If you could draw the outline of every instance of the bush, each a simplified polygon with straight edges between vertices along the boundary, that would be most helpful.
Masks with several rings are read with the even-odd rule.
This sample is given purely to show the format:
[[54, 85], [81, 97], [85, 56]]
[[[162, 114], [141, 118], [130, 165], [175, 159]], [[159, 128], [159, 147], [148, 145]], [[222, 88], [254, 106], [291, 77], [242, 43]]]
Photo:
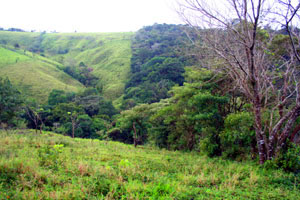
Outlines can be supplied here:
[[288, 142], [286, 146], [281, 152], [278, 157], [274, 160], [275, 166], [278, 168], [280, 168], [286, 171], [298, 173], [300, 172], [300, 146], [290, 142]]
[[253, 117], [251, 113], [247, 112], [241, 112], [239, 113], [233, 113], [228, 115], [225, 120], [224, 125], [224, 130], [220, 135], [223, 153], [223, 156], [230, 158], [235, 159], [240, 156], [244, 155], [248, 155], [251, 150], [251, 146], [257, 145], [255, 143], [255, 132], [253, 128]]
[[206, 154], [210, 157], [216, 156], [220, 156], [221, 154], [220, 143], [220, 139], [217, 131], [216, 128], [212, 127], [208, 127], [202, 130], [205, 136], [200, 142], [200, 150]]
[[126, 139], [122, 133], [122, 131], [118, 128], [114, 128], [110, 129], [107, 133], [109, 138], [110, 138], [115, 141], [125, 141]]
[[[63, 125], [64, 126], [60, 126], [54, 130], [56, 133], [61, 133], [59, 134], [67, 135], [69, 128], [67, 126]], [[70, 124], [71, 126], [71, 123]]]

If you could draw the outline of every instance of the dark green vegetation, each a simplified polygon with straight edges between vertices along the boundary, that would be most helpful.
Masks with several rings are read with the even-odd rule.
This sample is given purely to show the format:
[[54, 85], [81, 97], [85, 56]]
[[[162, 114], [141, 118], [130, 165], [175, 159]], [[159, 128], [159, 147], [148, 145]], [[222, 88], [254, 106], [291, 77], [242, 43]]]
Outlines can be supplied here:
[[[218, 81], [218, 77], [213, 78], [213, 74], [209, 70], [194, 68], [186, 68], [185, 77], [186, 81], [183, 86], [177, 86], [172, 88], [170, 92], [171, 97], [152, 104], [141, 104], [132, 108], [132, 109], [121, 112], [121, 115], [117, 118], [115, 127], [108, 132], [108, 136], [115, 140], [130, 143], [138, 143], [142, 144], [149, 143], [160, 147], [174, 150], [197, 151], [204, 152], [210, 156], [223, 156], [227, 158], [238, 159], [245, 159], [255, 155], [256, 149], [255, 140], [255, 136], [253, 128], [253, 117], [251, 113], [251, 106], [244, 101], [241, 97], [230, 94], [226, 96], [222, 95], [226, 81]], [[215, 81], [206, 82], [213, 79]], [[300, 167], [298, 163], [296, 168]]]
[[9, 79], [2, 80], [2, 78], [0, 78], [0, 118], [2, 123], [9, 124], [13, 124], [16, 122], [13, 122], [16, 117], [19, 114], [20, 108], [23, 102], [23, 100], [19, 91], [15, 88], [14, 87], [9, 80]]
[[267, 170], [251, 163], [241, 163], [218, 159], [213, 159], [194, 153], [173, 152], [149, 147], [135, 147], [116, 142], [85, 139], [74, 139], [48, 132], [40, 135], [28, 130], [0, 132], [0, 199], [221, 199], [299, 199], [299, 177], [279, 171]]
[[183, 72], [184, 74], [184, 66], [190, 65], [192, 64], [191, 60], [186, 56], [182, 55], [182, 47], [187, 45], [187, 36], [183, 30], [185, 26], [161, 24], [155, 24], [155, 25], [143, 28], [136, 33], [132, 43], [131, 74], [130, 80], [127, 82], [126, 87], [123, 108], [129, 108], [140, 103], [153, 103], [165, 98], [169, 97], [168, 92], [175, 84], [182, 85], [184, 81]]

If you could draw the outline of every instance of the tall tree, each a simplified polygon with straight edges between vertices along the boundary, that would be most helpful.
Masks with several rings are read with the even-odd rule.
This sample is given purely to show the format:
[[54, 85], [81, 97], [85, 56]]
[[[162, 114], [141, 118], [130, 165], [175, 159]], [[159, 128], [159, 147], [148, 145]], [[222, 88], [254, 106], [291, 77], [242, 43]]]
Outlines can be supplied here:
[[152, 112], [151, 105], [147, 104], [141, 104], [129, 110], [123, 111], [120, 115], [117, 121], [116, 126], [122, 130], [122, 134], [126, 135], [126, 133], [131, 136], [135, 147], [140, 143], [144, 144], [147, 137], [147, 128], [149, 124], [148, 120]]
[[[300, 114], [300, 96], [299, 91], [300, 87], [297, 66], [299, 62], [297, 51], [294, 46], [294, 38], [292, 34], [290, 41], [284, 39], [279, 41], [275, 31], [268, 29], [261, 29], [262, 25], [274, 26], [274, 17], [277, 18], [270, 10], [272, 2], [264, 0], [225, 0], [221, 2], [198, 0], [183, 0], [179, 5], [179, 14], [190, 26], [194, 27], [194, 32], [200, 35], [202, 52], [208, 53], [206, 57], [210, 61], [206, 64], [217, 73], [222, 73], [228, 76], [233, 82], [234, 89], [241, 91], [248, 99], [252, 106], [255, 120], [254, 124], [260, 164], [262, 164], [268, 159], [274, 158], [285, 144], [291, 133], [296, 121]], [[281, 47], [285, 48], [284, 54], [271, 47], [278, 41]], [[278, 1], [272, 6], [281, 9], [283, 4], [283, 1]], [[288, 16], [293, 17], [288, 13], [285, 17], [287, 24], [287, 30], [290, 30], [290, 24]], [[264, 113], [268, 113], [269, 117], [266, 121], [262, 118]], [[297, 14], [299, 6], [298, 5], [293, 9], [293, 13]], [[289, 13], [290, 6], [287, 6], [286, 12]], [[193, 42], [197, 45], [197, 40]]]

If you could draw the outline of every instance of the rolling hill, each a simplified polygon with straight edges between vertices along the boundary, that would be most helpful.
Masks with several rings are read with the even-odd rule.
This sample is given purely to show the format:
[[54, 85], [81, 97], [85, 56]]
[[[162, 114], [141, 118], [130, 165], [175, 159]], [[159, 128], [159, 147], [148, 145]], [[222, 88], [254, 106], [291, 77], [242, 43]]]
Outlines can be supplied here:
[[[40, 66], [45, 63], [50, 64], [45, 67], [54, 66], [60, 66], [56, 69], [61, 69], [65, 66], [77, 66], [83, 61], [88, 67], [93, 69], [92, 73], [100, 79], [100, 82], [103, 86], [103, 95], [111, 100], [115, 100], [123, 94], [125, 82], [128, 78], [130, 71], [131, 47], [131, 38], [134, 33], [37, 33], [0, 31], [0, 45], [4, 48], [28, 54], [35, 55], [36, 59], [31, 59], [29, 64], [29, 58], [22, 57], [27, 64], [26, 66]], [[34, 95], [38, 89], [34, 87], [37, 84], [30, 81], [24, 83], [27, 87], [32, 86], [32, 91]], [[14, 77], [15, 70], [10, 73], [5, 72], [3, 67], [0, 76], [8, 75], [10, 77]], [[68, 90], [74, 91], [74, 88], [70, 88], [77, 81], [73, 80], [73, 82]], [[11, 65], [14, 63], [5, 64], [4, 60], [3, 62], [2, 66]], [[18, 64], [18, 70], [25, 69]], [[76, 84], [80, 88], [84, 87], [79, 84]], [[63, 77], [62, 73], [56, 77]], [[16, 79], [20, 80], [20, 77], [16, 75]], [[17, 61], [12, 58], [12, 62]], [[56, 88], [61, 90], [61, 86]], [[32, 72], [31, 76], [36, 72]], [[22, 88], [23, 91], [28, 92]], [[71, 82], [69, 79], [67, 82]]]
[[12, 51], [4, 48], [0, 48], [0, 77], [8, 77], [15, 86], [27, 97], [32, 97], [37, 99], [42, 103], [46, 103], [49, 93], [54, 89], [58, 89], [66, 91], [72, 91], [77, 92], [84, 89], [84, 87], [81, 83], [74, 79], [70, 76], [59, 69], [59, 65], [55, 65], [55, 62], [52, 61], [33, 54], [28, 53], [22, 54], [19, 52]]

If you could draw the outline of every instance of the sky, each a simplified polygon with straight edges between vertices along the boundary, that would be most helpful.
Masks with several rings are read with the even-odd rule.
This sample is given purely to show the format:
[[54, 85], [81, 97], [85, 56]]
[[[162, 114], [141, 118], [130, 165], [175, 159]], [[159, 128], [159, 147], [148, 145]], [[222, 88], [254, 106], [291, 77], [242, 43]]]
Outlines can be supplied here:
[[13, 27], [16, 28], [20, 28], [29, 31], [33, 30], [42, 31], [74, 32], [125, 32], [136, 31], [146, 25], [152, 25], [155, 23], [160, 23], [177, 24], [181, 23], [179, 18], [174, 9], [175, 0], [0, 0], [0, 27], [7, 28]]

